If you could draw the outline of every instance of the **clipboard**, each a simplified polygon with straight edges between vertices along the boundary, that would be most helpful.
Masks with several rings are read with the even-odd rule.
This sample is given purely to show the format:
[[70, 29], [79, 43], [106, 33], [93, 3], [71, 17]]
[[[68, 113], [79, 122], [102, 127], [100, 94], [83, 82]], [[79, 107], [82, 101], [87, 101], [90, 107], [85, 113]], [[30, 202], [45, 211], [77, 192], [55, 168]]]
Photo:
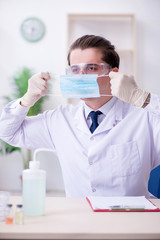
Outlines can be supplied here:
[[160, 212], [160, 208], [159, 208], [148, 199], [144, 196], [139, 196], [133, 197], [129, 196], [129, 197], [124, 196], [120, 197], [96, 197], [90, 196], [92, 197], [87, 196], [86, 199], [94, 212]]

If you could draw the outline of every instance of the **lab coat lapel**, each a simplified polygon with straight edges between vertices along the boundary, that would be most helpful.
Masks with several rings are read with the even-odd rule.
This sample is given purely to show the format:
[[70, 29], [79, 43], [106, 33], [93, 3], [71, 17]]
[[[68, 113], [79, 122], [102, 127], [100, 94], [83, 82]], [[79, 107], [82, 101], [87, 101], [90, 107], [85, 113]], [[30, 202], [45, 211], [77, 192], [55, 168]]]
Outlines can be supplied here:
[[107, 114], [105, 118], [102, 122], [97, 128], [93, 134], [98, 134], [102, 132], [111, 130], [112, 128], [116, 126], [118, 122], [122, 120], [123, 106], [123, 102], [121, 100], [117, 99], [116, 103], [114, 105]]
[[81, 104], [78, 109], [75, 115], [74, 122], [75, 126], [81, 131], [87, 134], [88, 136], [88, 134], [91, 135], [91, 133], [88, 127], [84, 114], [84, 106], [85, 105]]

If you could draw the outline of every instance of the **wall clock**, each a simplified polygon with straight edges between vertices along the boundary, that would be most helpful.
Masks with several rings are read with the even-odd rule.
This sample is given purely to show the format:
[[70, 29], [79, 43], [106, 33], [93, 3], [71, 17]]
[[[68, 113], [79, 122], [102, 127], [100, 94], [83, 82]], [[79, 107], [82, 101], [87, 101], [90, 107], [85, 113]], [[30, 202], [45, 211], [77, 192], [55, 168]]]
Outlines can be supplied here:
[[35, 42], [38, 41], [44, 36], [45, 32], [45, 28], [44, 24], [40, 19], [33, 17], [29, 18], [28, 18], [23, 21], [20, 28], [21, 32], [22, 35], [24, 39], [31, 42]]

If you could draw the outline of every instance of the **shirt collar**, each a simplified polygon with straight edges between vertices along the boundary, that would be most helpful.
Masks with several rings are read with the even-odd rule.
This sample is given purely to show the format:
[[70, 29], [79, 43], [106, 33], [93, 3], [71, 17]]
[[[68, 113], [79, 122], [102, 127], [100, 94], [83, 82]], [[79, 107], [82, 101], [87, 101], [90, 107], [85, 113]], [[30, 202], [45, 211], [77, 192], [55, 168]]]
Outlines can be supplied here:
[[[96, 109], [100, 111], [106, 116], [109, 111], [113, 106], [115, 103], [117, 99], [116, 97], [112, 97], [110, 100], [101, 107], [98, 109]], [[84, 110], [85, 118], [87, 119], [89, 115], [90, 112], [94, 110], [88, 106], [84, 103]]]

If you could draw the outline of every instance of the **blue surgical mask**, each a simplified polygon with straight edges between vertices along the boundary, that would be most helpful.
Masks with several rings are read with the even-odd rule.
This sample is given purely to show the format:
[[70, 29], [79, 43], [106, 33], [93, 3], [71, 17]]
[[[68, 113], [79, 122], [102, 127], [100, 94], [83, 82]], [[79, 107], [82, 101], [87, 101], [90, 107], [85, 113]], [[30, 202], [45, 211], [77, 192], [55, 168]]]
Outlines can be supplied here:
[[89, 98], [100, 97], [99, 88], [97, 81], [98, 74], [77, 74], [75, 75], [61, 75], [60, 78], [60, 87], [63, 97], [68, 98]]

